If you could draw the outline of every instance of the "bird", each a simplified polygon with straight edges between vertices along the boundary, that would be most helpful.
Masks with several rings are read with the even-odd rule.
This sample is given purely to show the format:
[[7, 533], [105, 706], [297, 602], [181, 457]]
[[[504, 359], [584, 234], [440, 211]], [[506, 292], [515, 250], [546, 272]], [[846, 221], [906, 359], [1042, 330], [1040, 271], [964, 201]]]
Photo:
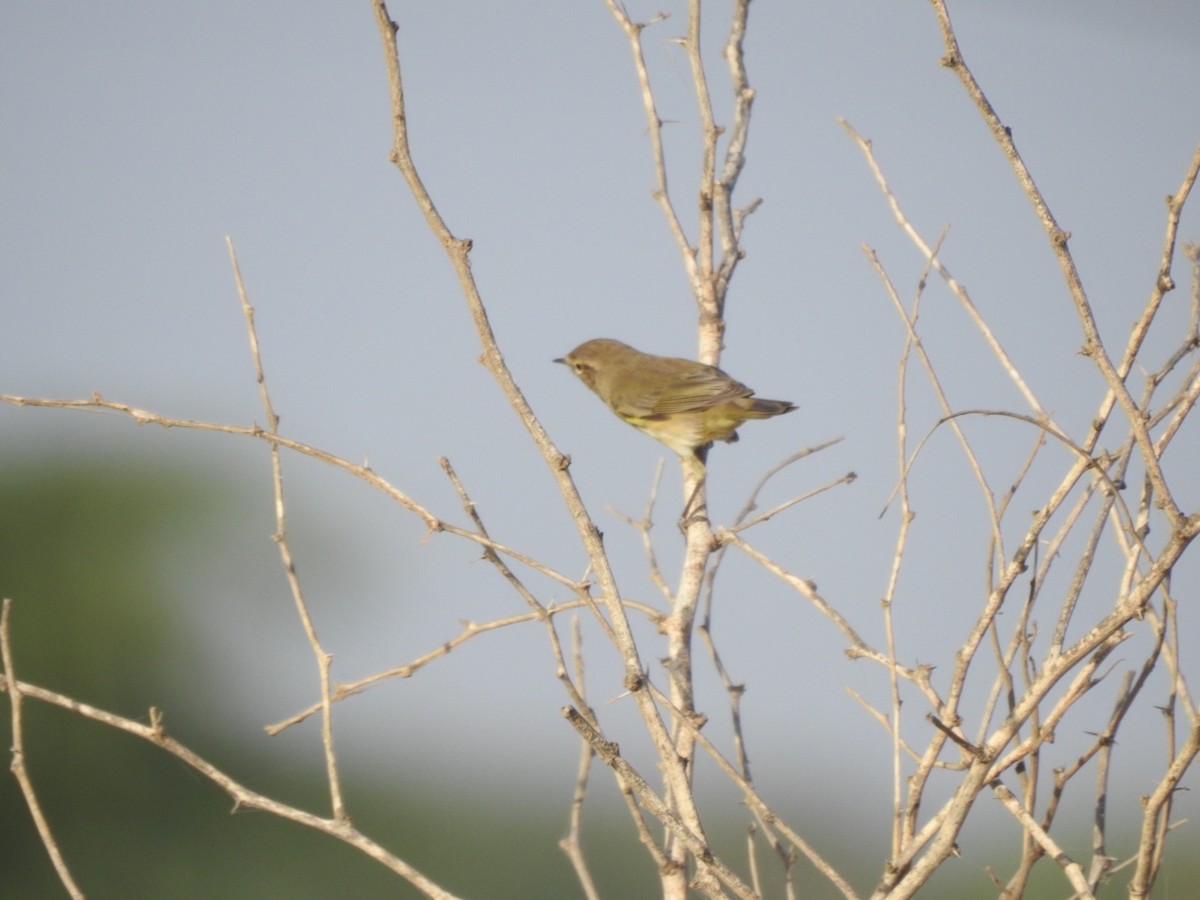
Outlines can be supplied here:
[[797, 409], [792, 402], [757, 398], [752, 390], [719, 368], [688, 359], [646, 354], [620, 341], [606, 338], [588, 340], [554, 362], [564, 364], [621, 419], [671, 448], [686, 464], [698, 462], [703, 473], [708, 449], [716, 439], [731, 443], [738, 440], [737, 430], [746, 420], [771, 418]]

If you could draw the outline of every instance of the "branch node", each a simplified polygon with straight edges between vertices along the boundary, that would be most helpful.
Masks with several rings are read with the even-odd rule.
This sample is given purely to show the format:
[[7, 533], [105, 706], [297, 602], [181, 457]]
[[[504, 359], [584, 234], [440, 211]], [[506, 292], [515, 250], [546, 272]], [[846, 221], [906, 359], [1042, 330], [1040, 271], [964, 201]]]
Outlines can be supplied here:
[[149, 715], [153, 739], [161, 743], [165, 738], [165, 730], [163, 724], [163, 716], [161, 710], [152, 706], [149, 710]]

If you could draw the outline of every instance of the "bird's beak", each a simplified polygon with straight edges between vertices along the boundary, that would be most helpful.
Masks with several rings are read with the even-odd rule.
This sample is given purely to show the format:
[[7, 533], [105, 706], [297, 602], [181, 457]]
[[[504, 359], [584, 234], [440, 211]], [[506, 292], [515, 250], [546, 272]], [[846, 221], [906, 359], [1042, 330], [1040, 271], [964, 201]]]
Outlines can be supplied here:
[[556, 358], [551, 362], [567, 365], [569, 365], [566, 359], [562, 358]]

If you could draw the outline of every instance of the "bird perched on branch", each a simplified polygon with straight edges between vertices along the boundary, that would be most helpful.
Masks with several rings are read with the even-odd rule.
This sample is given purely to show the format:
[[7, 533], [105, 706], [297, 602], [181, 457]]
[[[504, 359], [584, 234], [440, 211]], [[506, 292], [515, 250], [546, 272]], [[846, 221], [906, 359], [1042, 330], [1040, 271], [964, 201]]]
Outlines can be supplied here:
[[736, 429], [749, 419], [765, 419], [795, 410], [791, 402], [754, 398], [753, 391], [718, 368], [687, 359], [646, 354], [614, 339], [589, 340], [554, 362], [566, 364], [619, 418], [650, 435], [677, 453], [686, 464], [695, 459], [703, 469], [707, 448], [716, 440], [731, 442], [738, 440]]

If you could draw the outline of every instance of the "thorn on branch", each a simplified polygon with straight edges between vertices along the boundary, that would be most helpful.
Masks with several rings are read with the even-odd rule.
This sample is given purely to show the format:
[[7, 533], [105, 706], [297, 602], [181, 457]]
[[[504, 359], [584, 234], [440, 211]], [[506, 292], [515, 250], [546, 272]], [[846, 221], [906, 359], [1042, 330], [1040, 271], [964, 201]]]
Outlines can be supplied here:
[[991, 756], [984, 749], [973, 744], [955, 733], [951, 728], [931, 713], [926, 715], [926, 719], [954, 743], [977, 760], [984, 762], [991, 762]]

